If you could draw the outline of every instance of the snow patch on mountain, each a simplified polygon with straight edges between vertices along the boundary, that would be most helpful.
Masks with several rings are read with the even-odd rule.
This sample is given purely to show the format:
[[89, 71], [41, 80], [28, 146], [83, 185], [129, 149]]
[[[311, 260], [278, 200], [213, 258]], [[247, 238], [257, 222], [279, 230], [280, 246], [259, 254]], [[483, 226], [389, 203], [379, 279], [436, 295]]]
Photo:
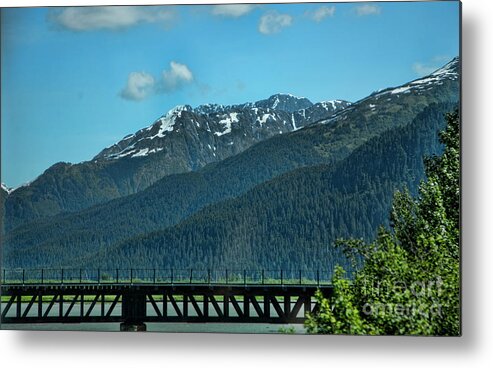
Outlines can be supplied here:
[[343, 106], [345, 107], [350, 105], [351, 103], [346, 101], [340, 100], [330, 100], [326, 101], [323, 101], [319, 103], [322, 107], [328, 111], [333, 111], [337, 109], [339, 107]]
[[234, 112], [235, 113], [231, 113], [226, 117], [219, 121], [219, 124], [221, 124], [225, 126], [224, 130], [221, 132], [215, 132], [214, 134], [217, 136], [221, 136], [226, 134], [231, 133], [232, 129], [231, 130], [232, 124], [233, 123], [237, 123], [239, 122], [238, 117], [238, 113]]
[[169, 111], [166, 115], [161, 117], [157, 121], [147, 128], [147, 130], [151, 130], [156, 124], [160, 124], [159, 128], [158, 133], [153, 136], [146, 138], [151, 140], [157, 137], [161, 138], [164, 137], [166, 132], [172, 132], [177, 118], [181, 118], [184, 111], [193, 111], [190, 105], [179, 105]]
[[410, 93], [411, 87], [409, 86], [405, 86], [403, 87], [397, 88], [391, 91], [391, 94], [409, 93]]
[[280, 101], [278, 96], [276, 96], [274, 103], [272, 106], [273, 109], [275, 109], [278, 105]]
[[130, 134], [126, 136], [121, 140], [123, 141], [133, 138], [135, 135], [136, 134]]
[[146, 156], [148, 154], [149, 150], [149, 148], [145, 148], [138, 151], [138, 152], [132, 155], [132, 157], [139, 157]]
[[1, 183], [1, 188], [9, 195], [21, 188], [28, 187], [39, 178], [42, 174], [32, 180], [15, 187], [12, 188], [3, 183]]
[[295, 113], [291, 114], [291, 119], [293, 130], [294, 131], [298, 130], [299, 129], [296, 124], [294, 114]]
[[173, 108], [174, 109], [169, 110], [167, 114], [166, 113], [166, 117], [176, 116], [181, 117], [183, 112], [186, 111], [193, 111], [193, 108], [189, 105], [178, 105]]
[[160, 118], [158, 122], [160, 125], [158, 132], [154, 135], [150, 137], [146, 138], [149, 139], [160, 138], [164, 137], [166, 132], [172, 132], [176, 121], [176, 117], [177, 116], [173, 115], [169, 117], [168, 116]]
[[5, 191], [8, 195], [12, 190], [12, 189], [8, 187], [3, 183], [1, 183], [1, 189]]
[[150, 154], [162, 151], [164, 149], [162, 148], [155, 148], [151, 149], [146, 148], [139, 150], [139, 151], [131, 156], [132, 157], [144, 157], [149, 155]]
[[135, 149], [135, 145], [130, 145], [132, 146], [127, 147], [123, 150], [118, 153], [114, 154], [108, 156], [108, 158], [115, 159], [122, 158], [126, 156], [134, 154], [137, 150]]
[[257, 121], [260, 125], [261, 126], [267, 122], [269, 118], [273, 118], [273, 115], [271, 114], [263, 114], [262, 116], [257, 118]]

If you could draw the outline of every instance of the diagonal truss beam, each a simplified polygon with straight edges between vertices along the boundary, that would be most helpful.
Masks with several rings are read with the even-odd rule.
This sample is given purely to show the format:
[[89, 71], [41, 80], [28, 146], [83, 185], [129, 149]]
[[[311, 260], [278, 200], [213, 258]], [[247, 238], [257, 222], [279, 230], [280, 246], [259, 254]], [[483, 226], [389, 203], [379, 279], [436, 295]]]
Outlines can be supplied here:
[[109, 309], [105, 316], [106, 317], [110, 317], [113, 312], [113, 311], [118, 303], [121, 297], [121, 294], [117, 294]]
[[74, 306], [78, 300], [79, 298], [79, 294], [77, 294], [73, 299], [67, 310], [64, 315], [66, 317], [68, 317]]
[[156, 313], [159, 316], [157, 317], [162, 317], [163, 315], [156, 303], [152, 295], [148, 294], [147, 297]]
[[168, 297], [176, 313], [179, 317], [183, 317], [183, 314], [180, 309], [176, 301], [172, 295], [170, 294]]
[[230, 301], [233, 306], [239, 317], [243, 317], [244, 315], [244, 313], [234, 295], [230, 295], [229, 298]]
[[57, 300], [58, 297], [61, 297], [61, 295], [57, 294], [55, 295], [54, 295], [46, 310], [45, 311], [44, 315], [43, 313], [43, 318], [44, 318], [48, 317], [50, 312], [54, 305]]
[[16, 295], [12, 295], [9, 300], [5, 308], [2, 312], [1, 318], [4, 319], [9, 310], [14, 302], [16, 297]]
[[85, 317], [89, 317], [92, 312], [92, 311], [97, 303], [100, 297], [100, 296], [99, 292], [95, 297], [91, 304], [90, 304], [89, 308], [86, 313], [85, 316]]
[[203, 317], [204, 315], [197, 302], [193, 295], [191, 295], [190, 294], [189, 299], [194, 309], [199, 317]]
[[22, 313], [22, 318], [25, 318], [29, 312], [34, 303], [37, 298], [37, 295], [33, 295], [28, 305], [24, 311], [23, 315]]
[[271, 304], [274, 308], [279, 317], [281, 318], [285, 317], [285, 314], [280, 305], [279, 302], [275, 296], [265, 296], [268, 297], [270, 300]]
[[223, 317], [224, 315], [224, 314], [219, 305], [214, 295], [210, 295], [209, 297], [208, 295], [209, 301], [210, 301], [218, 316], [219, 317]]
[[250, 299], [250, 301], [254, 308], [259, 318], [264, 317], [264, 312], [260, 306], [258, 301], [255, 296], [251, 296]]

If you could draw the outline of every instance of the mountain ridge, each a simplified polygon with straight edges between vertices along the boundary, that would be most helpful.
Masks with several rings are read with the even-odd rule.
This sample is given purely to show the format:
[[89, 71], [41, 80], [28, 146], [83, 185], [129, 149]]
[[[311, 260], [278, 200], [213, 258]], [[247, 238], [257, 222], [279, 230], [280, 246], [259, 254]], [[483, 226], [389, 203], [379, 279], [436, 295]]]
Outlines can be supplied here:
[[[77, 211], [116, 198], [139, 192], [164, 176], [196, 170], [210, 163], [219, 161], [239, 153], [256, 143], [276, 135], [290, 132], [312, 123], [319, 118], [326, 117], [350, 104], [344, 101], [330, 104], [313, 104], [306, 99], [289, 95], [281, 105], [275, 100], [281, 97], [274, 95], [268, 99], [253, 103], [212, 109], [207, 113], [203, 112], [205, 104], [194, 109], [189, 106], [176, 106], [149, 126], [125, 137], [114, 145], [104, 149], [91, 160], [77, 164], [57, 163], [49, 168], [34, 181], [18, 188], [7, 194], [6, 204], [7, 212], [5, 227], [7, 231], [38, 218], [55, 215], [59, 213]], [[298, 113], [290, 113], [283, 110], [300, 106], [308, 106], [308, 112]], [[275, 105], [280, 109], [270, 109], [269, 103]], [[256, 107], [257, 104], [267, 107]]]
[[[255, 186], [297, 168], [322, 164], [331, 165], [349, 156], [354, 150], [389, 130], [410, 124], [423, 111], [427, 109], [436, 110], [439, 104], [458, 102], [459, 84], [456, 77], [436, 82], [431, 89], [410, 91], [397, 98], [394, 93], [389, 101], [380, 99], [380, 105], [375, 113], [372, 106], [379, 101], [374, 97], [364, 99], [348, 108], [348, 113], [341, 118], [323, 120], [287, 134], [277, 135], [256, 144], [239, 154], [209, 165], [194, 173], [165, 177], [146, 191], [117, 201], [112, 207], [105, 204], [88, 210], [86, 214], [74, 213], [70, 221], [57, 223], [57, 219], [52, 223], [47, 219], [48, 226], [54, 225], [58, 228], [73, 229], [69, 226], [73, 221], [79, 227], [69, 231], [71, 235], [64, 244], [91, 243], [105, 248], [111, 242], [112, 232], [121, 232], [125, 237], [125, 231], [144, 232], [153, 231], [161, 227], [171, 226], [209, 205], [238, 196]], [[11, 244], [29, 248], [38, 245], [49, 246], [53, 239], [31, 237], [32, 242], [21, 240], [26, 228], [21, 228], [12, 233]], [[91, 231], [91, 220], [100, 223], [97, 232]], [[130, 221], [124, 213], [137, 213], [138, 217]], [[103, 221], [105, 217], [117, 216], [110, 221]], [[34, 223], [34, 228], [41, 228], [43, 224]], [[119, 210], [125, 208], [126, 204], [130, 205], [120, 214]], [[77, 223], [80, 218], [85, 218], [85, 222]], [[149, 213], [145, 213], [144, 209], [149, 209]]]
[[127, 156], [132, 157], [144, 156], [162, 151], [164, 146], [158, 141], [151, 149], [147, 146], [134, 147], [141, 142], [166, 137], [167, 133], [172, 133], [175, 129], [179, 129], [179, 120], [184, 114], [199, 128], [205, 123], [208, 132], [217, 137], [221, 137], [231, 133], [236, 125], [241, 125], [241, 116], [246, 114], [246, 126], [262, 128], [268, 121], [272, 124], [274, 120], [282, 122], [287, 129], [277, 125], [280, 134], [299, 129], [351, 105], [349, 101], [339, 100], [322, 101], [315, 104], [303, 97], [299, 97], [285, 93], [278, 93], [258, 102], [232, 105], [224, 105], [212, 104], [200, 105], [195, 108], [189, 105], [180, 105], [176, 106], [147, 127], [139, 130], [135, 133], [127, 135], [121, 140], [113, 145], [104, 149], [93, 158], [93, 160], [122, 158]]
[[[48, 217], [64, 212], [75, 212], [93, 205], [141, 191], [166, 175], [198, 170], [206, 165], [234, 156], [261, 141], [277, 136], [304, 131], [284, 153], [289, 156], [298, 146], [303, 147], [305, 141], [312, 146], [324, 160], [345, 156], [372, 136], [377, 135], [397, 124], [405, 124], [432, 102], [458, 101], [459, 95], [458, 81], [459, 58], [452, 61], [432, 74], [400, 86], [384, 90], [341, 108], [337, 111], [327, 111], [328, 103], [313, 104], [307, 109], [289, 113], [284, 111], [267, 110], [249, 105], [248, 109], [242, 113], [248, 117], [241, 120], [250, 130], [234, 130], [242, 124], [233, 121], [239, 112], [229, 111], [227, 117], [209, 106], [208, 114], [214, 116], [216, 129], [209, 132], [204, 128], [200, 136], [180, 126], [180, 116], [174, 123], [161, 121], [141, 130], [156, 138], [144, 140], [157, 142], [161, 135], [165, 136], [171, 128], [180, 130], [179, 138], [171, 140], [167, 150], [158, 150], [159, 146], [133, 147], [136, 158], [125, 156], [118, 160], [97, 159], [80, 164], [59, 163], [52, 166], [34, 182], [11, 192], [6, 199], [6, 231], [39, 218]], [[173, 116], [188, 115], [191, 131], [198, 124], [205, 128], [210, 121], [207, 116], [200, 119], [186, 107], [171, 110]], [[135, 142], [129, 142], [119, 146], [117, 153], [132, 146]], [[305, 120], [304, 129], [299, 129], [295, 115]], [[317, 109], [324, 110], [325, 117], [318, 115]], [[267, 101], [276, 102], [272, 95]], [[238, 141], [232, 141], [230, 137], [238, 137]], [[340, 139], [350, 135], [352, 139]], [[144, 155], [153, 149], [155, 153]], [[268, 119], [274, 115], [277, 119]], [[307, 115], [307, 110], [314, 113]], [[216, 144], [220, 139], [222, 144]], [[247, 134], [247, 139], [242, 138]]]
[[[164, 178], [145, 191], [132, 196], [125, 201], [121, 199], [106, 209], [109, 204], [103, 204], [85, 213], [69, 215], [65, 222], [32, 225], [48, 238], [25, 243], [21, 239], [26, 235], [25, 230], [19, 231], [17, 239], [7, 239], [7, 243], [16, 243], [15, 251], [11, 246], [7, 248], [10, 259], [34, 259], [33, 252], [42, 258], [52, 255], [60, 255], [60, 250], [71, 248], [68, 259], [59, 259], [60, 264], [50, 264], [42, 266], [61, 266], [75, 256], [78, 261], [101, 252], [109, 259], [99, 261], [101, 267], [111, 267], [111, 252], [122, 243], [127, 252], [135, 255], [134, 267], [144, 267], [144, 263], [139, 263], [144, 254], [130, 248], [162, 234], [172, 234], [173, 241], [166, 240], [168, 251], [176, 255], [188, 247], [183, 242], [189, 232], [197, 233], [193, 237], [198, 248], [206, 249], [217, 242], [228, 248], [254, 249], [244, 243], [244, 232], [232, 224], [255, 221], [259, 208], [271, 213], [255, 226], [265, 223], [261, 228], [267, 229], [266, 237], [271, 230], [270, 220], [281, 221], [275, 227], [277, 232], [283, 231], [294, 236], [293, 231], [298, 234], [297, 243], [307, 241], [318, 226], [323, 226], [324, 239], [333, 239], [334, 233], [330, 226], [344, 230], [342, 224], [347, 221], [348, 229], [363, 231], [354, 233], [368, 236], [368, 231], [385, 222], [393, 191], [406, 183], [414, 191], [423, 175], [422, 154], [433, 154], [441, 152], [436, 133], [444, 124], [443, 113], [454, 108], [451, 104], [431, 105], [416, 117], [409, 125], [399, 126], [369, 140], [338, 163], [306, 166], [302, 166], [254, 186], [233, 197], [225, 197], [200, 208], [189, 216], [177, 217], [168, 229], [149, 228], [144, 218], [162, 220], [166, 215], [165, 209], [174, 206], [190, 206], [196, 198], [200, 199], [215, 185], [228, 185], [226, 181], [221, 182], [224, 172], [216, 172], [217, 181], [212, 182], [199, 172], [179, 175], [164, 188], [160, 183], [168, 179]], [[188, 267], [199, 260], [194, 257], [190, 264], [152, 264], [156, 267]], [[197, 239], [205, 234], [209, 237], [220, 237], [215, 241], [200, 243]], [[223, 221], [233, 227], [229, 230], [217, 230]], [[348, 220], [348, 210], [357, 215], [352, 222]], [[121, 238], [111, 241], [112, 231], [117, 232]], [[373, 193], [371, 198], [379, 198], [378, 202], [370, 201], [365, 193]], [[281, 220], [287, 212], [293, 218], [289, 221]], [[306, 204], [299, 196], [310, 196], [310, 200]], [[87, 219], [86, 223], [75, 225], [83, 216]], [[262, 248], [266, 238], [261, 242], [251, 242]], [[358, 200], [364, 204], [361, 208], [352, 201]], [[313, 229], [306, 233], [301, 230], [307, 226]], [[172, 196], [167, 204], [165, 197], [168, 193]], [[218, 169], [210, 166], [206, 171], [213, 171]], [[349, 232], [342, 232], [340, 236], [348, 236]], [[340, 260], [340, 254], [330, 252]], [[64, 229], [63, 234], [57, 233], [57, 229]], [[234, 181], [235, 177], [231, 175], [227, 180]], [[130, 267], [129, 264], [117, 264], [123, 267]], [[332, 213], [327, 219], [323, 213]], [[280, 242], [275, 236], [271, 242]], [[169, 249], [171, 243], [178, 249]], [[157, 254], [161, 254], [163, 250], [156, 249]], [[176, 187], [175, 193], [168, 191]], [[306, 213], [306, 208], [310, 208], [310, 214]], [[311, 259], [306, 252], [305, 259]], [[184, 258], [182, 253], [177, 259]], [[235, 258], [229, 258], [229, 264]]]

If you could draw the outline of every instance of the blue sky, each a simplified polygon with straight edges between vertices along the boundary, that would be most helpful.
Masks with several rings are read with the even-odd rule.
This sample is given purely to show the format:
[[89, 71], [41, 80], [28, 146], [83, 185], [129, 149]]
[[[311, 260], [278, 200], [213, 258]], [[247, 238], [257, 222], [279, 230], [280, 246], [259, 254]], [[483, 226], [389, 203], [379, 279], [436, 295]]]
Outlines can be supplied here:
[[341, 3], [217, 6], [50, 8], [1, 9], [1, 63], [2, 181], [12, 188], [32, 180], [53, 164], [60, 161], [75, 163], [91, 159], [102, 149], [152, 122], [175, 105], [213, 103], [230, 104], [259, 100], [278, 92], [286, 92], [306, 97], [314, 102], [333, 99], [356, 101], [381, 88], [398, 85], [426, 74], [444, 64], [459, 53], [458, 3], [454, 1], [412, 3]]

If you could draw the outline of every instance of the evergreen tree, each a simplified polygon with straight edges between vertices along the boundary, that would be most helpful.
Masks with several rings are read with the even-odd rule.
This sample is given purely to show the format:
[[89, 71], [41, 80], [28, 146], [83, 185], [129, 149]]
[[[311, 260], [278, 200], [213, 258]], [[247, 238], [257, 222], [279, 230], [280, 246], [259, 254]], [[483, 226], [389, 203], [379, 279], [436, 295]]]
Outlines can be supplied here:
[[433, 335], [460, 335], [460, 228], [460, 160], [459, 115], [456, 111], [447, 115], [447, 128], [440, 135], [440, 140], [445, 146], [444, 154], [425, 159], [427, 180], [420, 185], [418, 198], [414, 199], [407, 191], [397, 192], [391, 212], [391, 231], [381, 228], [375, 241], [369, 244], [361, 240], [341, 240], [337, 242], [354, 262], [363, 261], [363, 266], [355, 274], [353, 279], [345, 278], [343, 268], [338, 268], [333, 279], [334, 292], [327, 300], [317, 291], [318, 310], [307, 317], [306, 326], [309, 333], [354, 334]]

